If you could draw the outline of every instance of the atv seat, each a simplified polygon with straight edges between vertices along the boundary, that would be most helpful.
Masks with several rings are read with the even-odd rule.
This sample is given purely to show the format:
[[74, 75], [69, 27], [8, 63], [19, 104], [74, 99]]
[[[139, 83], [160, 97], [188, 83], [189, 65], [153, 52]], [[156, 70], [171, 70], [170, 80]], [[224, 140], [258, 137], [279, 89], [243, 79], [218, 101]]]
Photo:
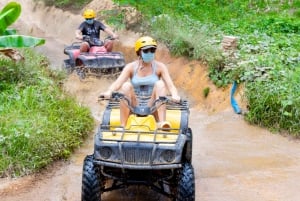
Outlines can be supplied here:
[[153, 115], [149, 115], [144, 117], [138, 117], [137, 119], [135, 114], [131, 114], [127, 120], [126, 129], [130, 130], [145, 131], [152, 131], [156, 130], [156, 123], [155, 119]]

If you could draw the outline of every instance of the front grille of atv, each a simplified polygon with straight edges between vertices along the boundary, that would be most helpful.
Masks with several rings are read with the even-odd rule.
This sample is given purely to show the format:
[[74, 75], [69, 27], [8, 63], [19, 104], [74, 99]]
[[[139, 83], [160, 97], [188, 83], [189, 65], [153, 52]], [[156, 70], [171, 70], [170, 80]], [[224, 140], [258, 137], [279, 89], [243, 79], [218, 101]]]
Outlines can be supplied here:
[[123, 150], [123, 158], [125, 163], [130, 164], [149, 164], [151, 159], [151, 154], [152, 150], [146, 149], [127, 149]]

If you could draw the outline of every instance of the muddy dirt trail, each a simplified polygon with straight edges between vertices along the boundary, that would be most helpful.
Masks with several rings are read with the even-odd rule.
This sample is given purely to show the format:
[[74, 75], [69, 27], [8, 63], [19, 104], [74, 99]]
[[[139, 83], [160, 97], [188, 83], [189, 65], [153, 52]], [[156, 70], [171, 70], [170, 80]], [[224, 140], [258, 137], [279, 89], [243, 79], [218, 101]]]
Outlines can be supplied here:
[[[182, 97], [189, 100], [191, 104], [190, 125], [193, 131], [193, 162], [196, 178], [196, 201], [296, 201], [300, 200], [299, 182], [300, 178], [300, 149], [299, 142], [248, 124], [244, 121], [242, 116], [234, 113], [229, 103], [229, 89], [216, 89], [207, 78], [206, 68], [194, 61], [188, 61], [183, 58], [172, 58], [165, 47], [160, 45], [156, 58], [166, 63], [177, 87]], [[92, 153], [93, 145], [93, 134], [91, 134], [82, 147], [75, 151], [69, 161], [57, 162], [42, 172], [38, 174], [16, 179], [4, 178], [0, 179], [0, 201], [79, 201], [81, 194], [81, 177], [83, 160], [86, 155]], [[46, 46], [35, 48], [41, 52], [47, 54], [51, 62], [52, 68], [59, 69], [64, 58], [63, 47], [74, 41], [74, 31], [81, 20], [81, 16], [53, 8], [46, 8], [42, 5], [26, 0], [18, 0], [22, 5], [22, 14], [16, 25], [20, 33], [47, 38]], [[97, 121], [100, 120], [104, 106], [96, 102], [97, 95], [108, 87], [113, 80], [89, 78], [81, 82], [76, 75], [71, 75], [65, 82], [64, 87], [67, 92], [76, 97], [79, 103], [90, 108], [91, 112]], [[128, 191], [122, 190], [104, 194], [103, 201], [125, 201], [140, 200], [147, 201], [168, 200], [145, 187], [131, 187]], [[119, 33], [121, 37], [116, 46], [116, 50], [124, 52], [127, 61], [134, 59], [133, 43], [139, 36], [133, 33], [124, 31]], [[98, 0], [91, 3], [98, 9], [110, 8], [113, 3], [109, 0]], [[205, 87], [210, 87], [210, 95], [204, 100], [202, 92]], [[0, 7], [2, 8], [9, 0], [1, 0]], [[240, 91], [236, 97], [237, 101], [242, 102]]]

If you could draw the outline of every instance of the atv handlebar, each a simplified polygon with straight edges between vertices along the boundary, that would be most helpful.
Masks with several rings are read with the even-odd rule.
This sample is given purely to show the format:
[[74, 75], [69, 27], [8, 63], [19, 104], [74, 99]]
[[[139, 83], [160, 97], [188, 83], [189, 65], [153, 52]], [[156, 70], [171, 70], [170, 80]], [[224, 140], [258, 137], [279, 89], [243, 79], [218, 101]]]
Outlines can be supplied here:
[[103, 100], [107, 100], [118, 101], [124, 100], [124, 103], [125, 101], [127, 107], [129, 108], [132, 113], [142, 116], [145, 116], [154, 113], [158, 108], [164, 104], [171, 103], [182, 105], [182, 101], [178, 102], [176, 102], [172, 100], [166, 96], [161, 96], [153, 102], [151, 106], [134, 106], [132, 105], [130, 100], [123, 94], [119, 92], [113, 92], [111, 96], [111, 98], [105, 98], [104, 96], [100, 95], [98, 99], [99, 101]]
[[93, 38], [87, 35], [83, 35], [82, 37], [82, 41], [85, 41], [92, 45], [97, 46], [103, 46], [105, 41], [110, 40], [114, 40], [117, 38], [114, 38], [111, 36], [106, 37], [104, 40], [104, 42], [101, 40], [97, 38]]

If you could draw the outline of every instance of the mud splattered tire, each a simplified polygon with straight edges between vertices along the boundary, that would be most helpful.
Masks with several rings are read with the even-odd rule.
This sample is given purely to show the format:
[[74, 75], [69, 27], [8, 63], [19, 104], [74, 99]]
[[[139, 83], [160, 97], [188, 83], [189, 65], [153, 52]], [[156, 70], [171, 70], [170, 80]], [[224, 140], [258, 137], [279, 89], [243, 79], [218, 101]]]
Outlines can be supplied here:
[[195, 182], [194, 171], [192, 165], [189, 163], [184, 163], [182, 169], [179, 174], [177, 190], [176, 201], [194, 201], [195, 199]]
[[98, 173], [96, 168], [93, 163], [93, 155], [89, 155], [85, 157], [83, 166], [82, 179], [82, 185], [81, 200], [84, 201], [101, 201], [101, 187], [100, 182], [98, 177]]
[[71, 66], [73, 65], [71, 65], [69, 60], [64, 60], [63, 64], [62, 65], [62, 69], [64, 69], [68, 75], [72, 73], [74, 71], [74, 67]]

